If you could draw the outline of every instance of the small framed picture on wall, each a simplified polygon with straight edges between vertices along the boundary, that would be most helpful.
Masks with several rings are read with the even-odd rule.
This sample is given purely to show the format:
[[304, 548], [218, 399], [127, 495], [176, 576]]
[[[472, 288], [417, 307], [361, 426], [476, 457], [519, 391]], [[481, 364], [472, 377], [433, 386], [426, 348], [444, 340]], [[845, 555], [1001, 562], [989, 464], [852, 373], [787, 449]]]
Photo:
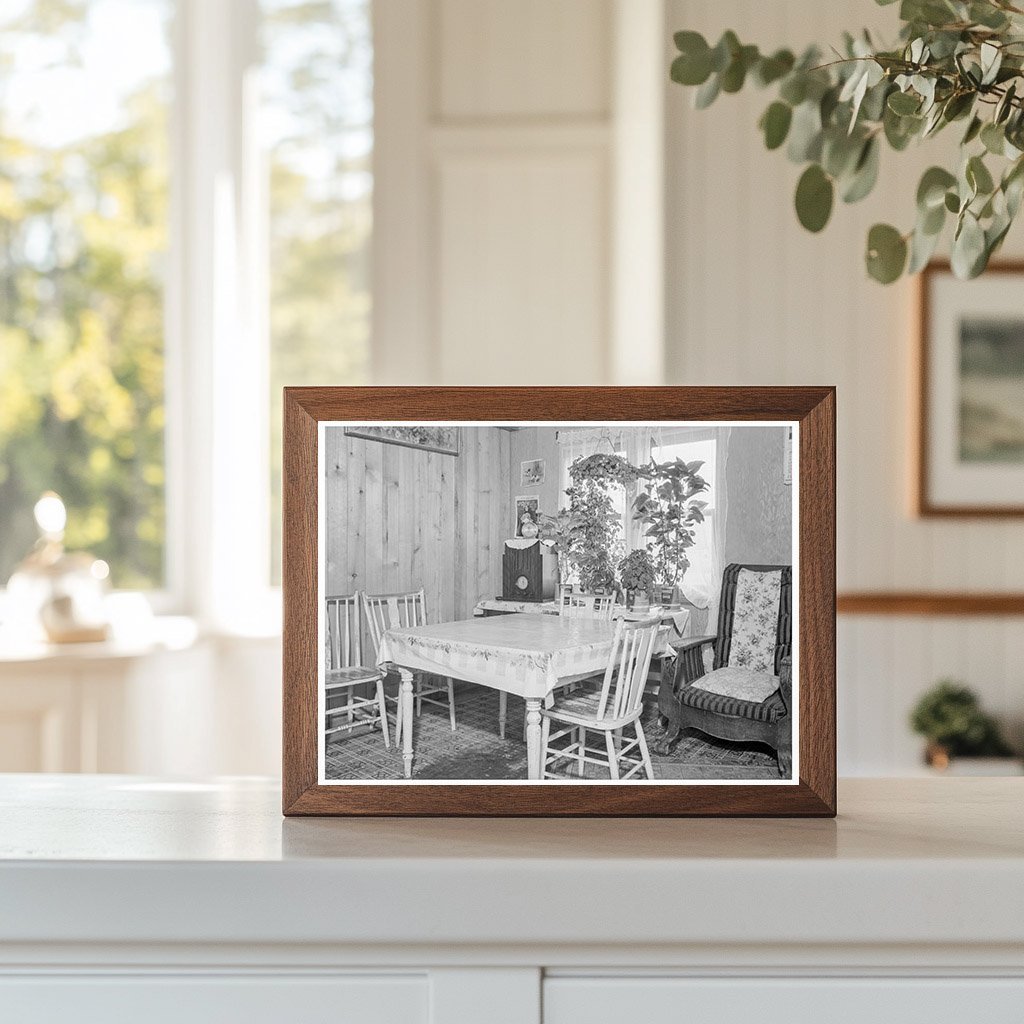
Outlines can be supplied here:
[[520, 484], [525, 487], [538, 486], [545, 482], [545, 459], [531, 459], [533, 460], [522, 461], [520, 465]]
[[925, 269], [920, 278], [919, 306], [916, 512], [923, 517], [997, 517], [1024, 516], [1024, 307], [1020, 301], [1024, 284], [1024, 263], [992, 263], [981, 278], [963, 281], [955, 277], [947, 263], [936, 262]]

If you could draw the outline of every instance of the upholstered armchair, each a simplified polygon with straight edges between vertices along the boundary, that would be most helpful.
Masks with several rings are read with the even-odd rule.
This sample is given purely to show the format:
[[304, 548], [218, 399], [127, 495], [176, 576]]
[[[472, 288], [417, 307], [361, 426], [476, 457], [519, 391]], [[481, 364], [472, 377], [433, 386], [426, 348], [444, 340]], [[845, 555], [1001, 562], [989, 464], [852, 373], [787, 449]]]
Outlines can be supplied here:
[[[659, 753], [668, 754], [683, 729], [689, 728], [729, 741], [765, 743], [776, 751], [779, 775], [787, 778], [792, 772], [792, 677], [791, 668], [792, 570], [790, 566], [730, 564], [724, 571], [717, 634], [672, 644], [677, 656], [670, 686], [663, 682], [659, 691], [659, 711], [666, 728], [663, 736], [655, 745]], [[705, 650], [714, 651], [711, 670], [705, 666]]]

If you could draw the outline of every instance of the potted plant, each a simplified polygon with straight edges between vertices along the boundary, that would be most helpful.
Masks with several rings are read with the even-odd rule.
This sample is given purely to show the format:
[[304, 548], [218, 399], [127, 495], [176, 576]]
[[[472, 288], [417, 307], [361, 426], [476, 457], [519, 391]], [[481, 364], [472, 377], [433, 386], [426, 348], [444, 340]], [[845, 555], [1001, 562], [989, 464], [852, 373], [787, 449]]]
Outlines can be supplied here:
[[650, 594], [655, 582], [655, 568], [649, 549], [644, 548], [632, 550], [618, 565], [621, 585], [625, 592], [627, 608], [632, 609], [636, 602], [638, 595], [642, 594], [649, 600]]
[[653, 546], [656, 581], [663, 586], [662, 601], [667, 594], [670, 603], [674, 600], [678, 585], [690, 564], [685, 551], [694, 545], [694, 527], [704, 520], [704, 510], [708, 504], [697, 497], [708, 489], [708, 484], [698, 472], [703, 465], [702, 461], [685, 462], [678, 458], [666, 463], [652, 462], [640, 471], [643, 487], [632, 503], [633, 517], [645, 527], [644, 534]]
[[1004, 758], [1013, 757], [1013, 752], [1002, 736], [995, 720], [981, 709], [978, 698], [971, 689], [951, 680], [943, 680], [922, 696], [911, 714], [910, 723], [914, 731], [926, 738], [925, 760], [932, 768], [947, 770], [954, 758], [989, 757]]

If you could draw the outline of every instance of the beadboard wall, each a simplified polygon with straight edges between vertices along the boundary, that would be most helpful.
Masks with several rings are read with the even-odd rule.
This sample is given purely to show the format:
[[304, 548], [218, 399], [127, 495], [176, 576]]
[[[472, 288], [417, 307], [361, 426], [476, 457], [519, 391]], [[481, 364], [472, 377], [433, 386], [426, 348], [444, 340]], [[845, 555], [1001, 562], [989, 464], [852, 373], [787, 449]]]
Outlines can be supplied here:
[[[759, 89], [721, 98], [706, 112], [692, 109], [690, 90], [666, 87], [666, 211], [667, 381], [691, 384], [835, 384], [838, 388], [838, 563], [840, 590], [1024, 590], [1024, 521], [921, 521], [909, 509], [914, 286], [908, 280], [885, 289], [866, 278], [862, 262], [864, 238], [871, 223], [885, 219], [909, 229], [918, 177], [926, 165], [942, 160], [956, 138], [938, 139], [900, 155], [884, 151], [880, 190], [857, 206], [838, 205], [824, 233], [814, 237], [798, 227], [790, 200], [800, 170], [780, 152], [766, 153], [755, 123], [770, 99]], [[922, 690], [944, 675], [962, 679], [974, 686], [1020, 741], [1024, 716], [1024, 619], [841, 617], [839, 621], [839, 770], [846, 774], [900, 774], [916, 766], [921, 744], [906, 728], [908, 711]], [[716, 40], [725, 27], [764, 47], [835, 41], [843, 28], [873, 27], [879, 39], [893, 38], [894, 8], [880, 9], [867, 0], [777, 0], [771, 5], [745, 0], [668, 0], [668, 29], [693, 28]], [[1024, 254], [1020, 226], [1008, 238], [1006, 255]]]

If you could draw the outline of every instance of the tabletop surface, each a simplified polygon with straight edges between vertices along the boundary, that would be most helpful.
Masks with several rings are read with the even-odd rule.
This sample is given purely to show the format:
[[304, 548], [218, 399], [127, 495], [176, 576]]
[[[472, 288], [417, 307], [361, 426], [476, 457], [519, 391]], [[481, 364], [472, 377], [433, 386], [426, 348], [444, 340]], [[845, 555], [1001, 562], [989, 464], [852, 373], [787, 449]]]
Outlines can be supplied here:
[[840, 784], [837, 820], [555, 819], [282, 819], [276, 782], [239, 779], [187, 780], [52, 775], [0, 777], [0, 947], [17, 960], [42, 949], [173, 947], [332, 949], [332, 954], [376, 963], [384, 948], [428, 962], [468, 962], [485, 950], [519, 964], [526, 949], [546, 963], [585, 962], [602, 948], [609, 963], [648, 963], [694, 950], [770, 948], [773, 952], [826, 949], [845, 959], [867, 950], [948, 949], [951, 963], [961, 963], [969, 947], [1013, 966], [1024, 961], [1024, 782], [1019, 779], [848, 780]]
[[779, 859], [921, 861], [957, 859], [1024, 862], [1024, 779], [952, 778], [840, 780], [837, 820], [755, 819], [283, 819], [279, 782], [255, 779], [181, 780], [99, 775], [0, 775], [0, 861], [148, 861], [280, 861], [311, 858], [584, 860], [593, 861], [627, 858], [682, 861], [733, 859], [775, 861]]
[[482, 617], [411, 627], [392, 628], [387, 631], [390, 637], [417, 639], [485, 648], [547, 654], [573, 648], [610, 644], [615, 632], [615, 623], [596, 619], [516, 613], [502, 616]]

